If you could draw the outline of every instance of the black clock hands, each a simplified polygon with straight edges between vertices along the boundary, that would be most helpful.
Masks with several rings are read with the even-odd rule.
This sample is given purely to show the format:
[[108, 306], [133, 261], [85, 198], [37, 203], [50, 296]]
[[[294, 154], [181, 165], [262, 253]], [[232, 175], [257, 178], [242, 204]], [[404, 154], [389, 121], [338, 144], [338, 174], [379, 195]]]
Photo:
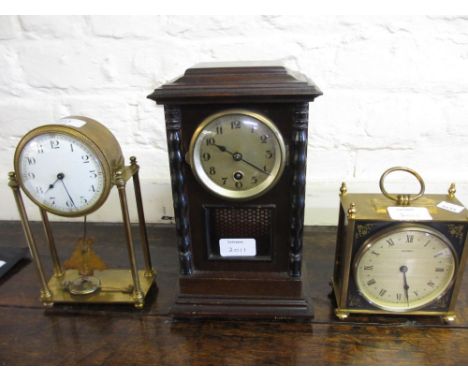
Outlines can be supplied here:
[[68, 197], [71, 203], [71, 206], [77, 208], [66, 186], [63, 180], [65, 176], [63, 173], [58, 173], [56, 177], [58, 178], [54, 181], [54, 182], [50, 184], [45, 192], [46, 193], [55, 187], [55, 184], [59, 181], [61, 182]]
[[409, 286], [407, 282], [406, 273], [408, 270], [407, 266], [404, 265], [400, 267], [400, 272], [404, 273], [403, 274], [403, 285], [405, 296], [408, 305], [409, 307], [409, 296], [408, 294]]
[[247, 164], [261, 172], [267, 175], [270, 175], [270, 173], [264, 170], [252, 163], [246, 160], [241, 153], [237, 152], [234, 153], [230, 151], [224, 146], [216, 144], [214, 144], [220, 151], [225, 152], [231, 155], [235, 161], [242, 161]]
[[54, 188], [56, 183], [60, 180], [63, 179], [64, 175], [63, 173], [59, 173], [58, 175], [57, 173], [57, 178], [53, 183], [49, 184], [48, 189], [47, 187], [46, 193], [50, 190]]

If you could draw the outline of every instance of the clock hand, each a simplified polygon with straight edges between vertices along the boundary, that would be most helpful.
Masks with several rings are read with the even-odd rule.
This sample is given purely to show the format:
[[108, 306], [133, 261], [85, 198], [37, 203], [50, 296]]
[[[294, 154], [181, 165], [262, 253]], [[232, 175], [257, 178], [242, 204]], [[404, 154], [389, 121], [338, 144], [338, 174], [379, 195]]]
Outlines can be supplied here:
[[51, 184], [49, 184], [48, 189], [44, 192], [46, 193], [53, 188], [54, 188], [55, 184], [64, 177], [63, 173], [59, 173], [58, 175], [57, 173], [57, 179]]
[[409, 308], [409, 297], [408, 292], [409, 286], [407, 282], [406, 273], [408, 270], [407, 266], [404, 265], [400, 267], [400, 272], [404, 273], [403, 274], [403, 286], [407, 303], [407, 304]]
[[237, 152], [234, 153], [228, 150], [225, 146], [214, 144], [220, 151], [225, 152], [231, 155], [235, 161], [242, 161], [261, 172], [267, 175], [270, 175], [270, 173], [264, 170], [252, 163], [243, 158], [243, 156], [241, 153]]
[[[65, 175], [61, 173], [57, 175], [58, 179], [59, 180], [60, 180], [70, 200], [72, 204], [72, 206], [76, 208], [76, 206], [63, 180], [64, 176]], [[61, 176], [59, 179], [59, 175], [61, 175]]]

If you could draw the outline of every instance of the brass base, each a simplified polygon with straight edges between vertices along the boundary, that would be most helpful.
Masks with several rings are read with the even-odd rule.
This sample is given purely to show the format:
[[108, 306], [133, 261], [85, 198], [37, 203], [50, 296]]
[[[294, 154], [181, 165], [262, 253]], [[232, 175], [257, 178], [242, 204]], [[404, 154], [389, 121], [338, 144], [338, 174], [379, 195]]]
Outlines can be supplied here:
[[92, 293], [80, 295], [70, 293], [67, 286], [80, 277], [78, 270], [66, 270], [62, 277], [53, 277], [49, 280], [48, 285], [52, 295], [47, 301], [43, 300], [44, 305], [50, 306], [51, 303], [62, 303], [121, 304], [132, 304], [137, 308], [143, 308], [144, 304], [144, 299], [151, 287], [154, 281], [154, 275], [146, 275], [144, 270], [138, 271], [141, 290], [141, 294], [137, 295], [134, 292], [132, 276], [130, 269], [108, 269], [103, 271], [95, 271], [93, 276], [100, 281], [100, 288]]
[[428, 311], [420, 310], [405, 312], [395, 312], [380, 310], [376, 310], [353, 308], [340, 307], [337, 296], [339, 291], [333, 280], [329, 283], [332, 287], [333, 295], [336, 303], [338, 307], [333, 310], [337, 318], [341, 320], [347, 319], [351, 314], [376, 315], [399, 316], [432, 316], [439, 317], [447, 324], [453, 323], [456, 319], [456, 314], [451, 311], [444, 312], [434, 311]]

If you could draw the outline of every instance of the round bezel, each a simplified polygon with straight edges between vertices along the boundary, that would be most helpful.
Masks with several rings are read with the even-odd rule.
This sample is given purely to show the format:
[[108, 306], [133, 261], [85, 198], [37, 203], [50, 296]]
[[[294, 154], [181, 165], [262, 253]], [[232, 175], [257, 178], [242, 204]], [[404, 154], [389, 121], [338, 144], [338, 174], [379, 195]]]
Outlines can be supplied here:
[[[214, 114], [202, 121], [195, 131], [190, 142], [189, 153], [190, 164], [196, 178], [205, 188], [219, 196], [227, 199], [240, 200], [252, 199], [264, 194], [274, 186], [279, 180], [284, 170], [286, 162], [286, 147], [282, 136], [279, 130], [273, 122], [261, 114], [242, 109], [229, 109]], [[257, 120], [268, 128], [271, 132], [279, 147], [279, 154], [270, 175], [262, 182], [256, 186], [245, 190], [233, 190], [223, 187], [212, 180], [206, 173], [202, 165], [200, 153], [202, 142], [202, 134], [205, 128], [217, 119], [230, 115], [241, 115], [248, 116]]]
[[[356, 286], [359, 293], [365, 300], [373, 306], [386, 311], [398, 313], [412, 312], [420, 310], [438, 300], [444, 296], [453, 284], [458, 267], [458, 263], [455, 249], [448, 239], [440, 232], [432, 228], [417, 224], [402, 223], [383, 230], [373, 235], [362, 244], [355, 256], [353, 273]], [[391, 306], [380, 303], [372, 296], [366, 293], [358, 276], [358, 269], [363, 256], [368, 249], [375, 243], [383, 238], [399, 232], [407, 232], [410, 231], [419, 231], [434, 236], [443, 242], [449, 248], [453, 261], [453, 271], [447, 284], [434, 297], [431, 293], [425, 298], [421, 299], [421, 302], [408, 308], [402, 307]]]
[[[98, 209], [106, 200], [109, 194], [112, 185], [111, 178], [111, 170], [109, 162], [97, 144], [87, 136], [75, 128], [64, 125], [47, 125], [38, 127], [28, 132], [20, 141], [16, 149], [14, 157], [14, 167], [20, 187], [30, 200], [44, 210], [56, 215], [66, 217], [74, 217], [83, 216], [91, 213]], [[29, 191], [24, 185], [20, 161], [22, 152], [26, 145], [38, 137], [46, 134], [56, 134], [67, 135], [83, 144], [94, 154], [102, 169], [103, 173], [103, 189], [99, 198], [85, 208], [69, 212], [54, 208], [41, 202], [33, 195]]]

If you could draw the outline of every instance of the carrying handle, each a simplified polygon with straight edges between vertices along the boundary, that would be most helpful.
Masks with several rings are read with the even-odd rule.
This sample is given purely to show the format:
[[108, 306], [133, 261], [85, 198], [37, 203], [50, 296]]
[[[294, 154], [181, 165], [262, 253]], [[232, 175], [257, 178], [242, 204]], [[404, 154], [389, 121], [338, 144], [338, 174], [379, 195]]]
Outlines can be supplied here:
[[[415, 171], [409, 168], [405, 167], [398, 166], [387, 169], [382, 175], [380, 179], [379, 185], [381, 191], [384, 196], [391, 200], [396, 201], [397, 205], [408, 205], [412, 202], [423, 196], [425, 191], [425, 185], [423, 180], [421, 176]], [[396, 171], [400, 171], [407, 172], [414, 176], [419, 182], [421, 187], [419, 194], [400, 194], [392, 195], [387, 192], [384, 186], [384, 181], [387, 175]]]

